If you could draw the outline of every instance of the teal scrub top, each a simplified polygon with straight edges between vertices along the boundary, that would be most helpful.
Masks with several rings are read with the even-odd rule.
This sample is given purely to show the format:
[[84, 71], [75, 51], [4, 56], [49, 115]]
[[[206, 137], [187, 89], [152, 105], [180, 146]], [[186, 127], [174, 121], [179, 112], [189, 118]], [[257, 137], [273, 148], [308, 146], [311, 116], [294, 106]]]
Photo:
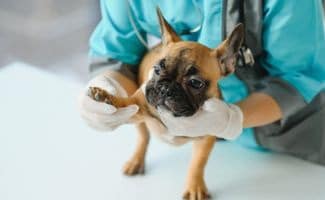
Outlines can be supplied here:
[[[90, 57], [114, 58], [128, 64], [138, 64], [146, 51], [146, 47], [141, 42], [136, 34], [140, 34], [145, 39], [147, 33], [160, 37], [160, 31], [155, 9], [158, 5], [167, 20], [179, 35], [185, 40], [197, 41], [211, 48], [216, 48], [222, 39], [221, 33], [222, 21], [222, 0], [180, 0], [176, 1], [170, 0], [153, 0], [149, 1], [123, 0], [100, 0], [102, 18], [92, 35], [90, 39]], [[325, 88], [325, 28], [324, 11], [320, 0], [292, 0], [288, 1], [278, 0], [265, 0], [263, 16], [263, 48], [266, 55], [259, 61], [268, 72], [270, 76], [278, 77], [295, 87], [308, 104], [317, 93]], [[233, 74], [219, 81], [220, 88], [225, 101], [231, 103], [237, 102], [248, 96], [248, 92], [244, 83]], [[237, 142], [253, 147], [257, 146], [254, 139], [253, 129], [246, 129]]]

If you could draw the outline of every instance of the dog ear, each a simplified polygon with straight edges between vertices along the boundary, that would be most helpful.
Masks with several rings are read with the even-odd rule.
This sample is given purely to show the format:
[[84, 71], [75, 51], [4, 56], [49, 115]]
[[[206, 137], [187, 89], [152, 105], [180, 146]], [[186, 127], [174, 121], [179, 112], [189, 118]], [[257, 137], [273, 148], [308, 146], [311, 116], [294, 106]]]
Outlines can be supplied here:
[[162, 41], [163, 45], [166, 45], [170, 43], [177, 42], [181, 40], [180, 38], [173, 29], [168, 23], [162, 14], [158, 6], [156, 9], [159, 21], [161, 31]]
[[237, 25], [236, 26], [229, 36], [226, 39], [226, 40], [221, 43], [214, 51], [215, 54], [220, 63], [221, 72], [222, 76], [225, 76], [235, 71], [235, 66], [237, 62], [237, 58], [239, 50], [243, 42], [244, 38], [244, 27], [241, 23]]

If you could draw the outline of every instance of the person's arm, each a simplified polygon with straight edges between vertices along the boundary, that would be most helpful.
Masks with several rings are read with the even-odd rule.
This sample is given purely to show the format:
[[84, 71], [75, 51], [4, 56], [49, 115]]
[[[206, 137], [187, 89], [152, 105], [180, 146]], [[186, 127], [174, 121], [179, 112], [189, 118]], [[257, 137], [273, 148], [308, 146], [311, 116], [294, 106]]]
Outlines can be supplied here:
[[280, 120], [282, 117], [281, 109], [280, 108], [276, 101], [270, 96], [264, 93], [253, 93], [244, 100], [236, 104], [240, 107], [240, 108], [243, 114], [243, 128], [248, 128], [262, 126]]
[[[131, 8], [127, 2], [129, 1], [108, 0], [100, 0], [101, 13], [102, 17], [94, 32], [92, 34], [90, 40], [90, 51], [89, 53], [91, 58], [109, 58], [114, 59], [120, 61], [124, 63], [133, 64], [138, 64], [146, 50], [146, 48], [139, 39], [137, 34], [140, 34], [145, 39], [145, 35], [132, 13]], [[137, 27], [136, 31], [133, 26]], [[133, 20], [132, 22], [131, 17]]]
[[325, 51], [325, 35], [324, 16], [320, 0], [306, 1], [302, 0], [288, 1], [276, 0], [278, 1], [270, 1], [265, 3], [265, 12], [263, 28], [263, 44], [266, 55], [262, 60], [263, 67], [269, 72], [270, 76], [262, 81], [263, 88], [258, 92], [252, 94], [238, 104], [242, 111], [244, 116], [243, 125], [245, 128], [261, 126], [274, 122], [281, 119], [285, 119], [296, 112], [314, 97], [324, 87], [325, 71], [325, 57], [320, 55]]

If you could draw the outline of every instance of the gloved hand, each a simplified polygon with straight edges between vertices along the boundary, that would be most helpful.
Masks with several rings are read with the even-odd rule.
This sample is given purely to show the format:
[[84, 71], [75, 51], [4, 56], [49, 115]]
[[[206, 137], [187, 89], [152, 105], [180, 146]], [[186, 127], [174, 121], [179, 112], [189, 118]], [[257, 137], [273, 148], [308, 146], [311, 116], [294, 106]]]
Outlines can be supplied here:
[[241, 109], [237, 106], [233, 104], [227, 104], [223, 101], [219, 99], [215, 98], [211, 98], [206, 100], [201, 109], [196, 113], [192, 116], [188, 117], [175, 117], [169, 112], [165, 110], [158, 110], [159, 115], [161, 120], [167, 128], [167, 133], [176, 136], [199, 137], [197, 136], [211, 135], [230, 140], [236, 139], [241, 133], [243, 128], [243, 115]]
[[104, 89], [111, 94], [116, 96], [127, 97], [127, 93], [119, 83], [112, 78], [107, 75], [99, 75], [90, 81], [87, 86], [85, 91], [82, 91], [79, 97], [79, 108], [82, 118], [86, 121], [88, 125], [98, 130], [105, 131], [111, 131], [113, 130], [122, 124], [127, 123], [130, 118], [135, 114], [136, 114], [139, 108], [137, 105], [132, 105], [125, 107], [121, 108], [117, 108], [111, 105], [105, 104], [107, 103], [98, 102], [89, 97], [87, 93], [89, 86], [95, 87], [93, 86], [99, 87]]

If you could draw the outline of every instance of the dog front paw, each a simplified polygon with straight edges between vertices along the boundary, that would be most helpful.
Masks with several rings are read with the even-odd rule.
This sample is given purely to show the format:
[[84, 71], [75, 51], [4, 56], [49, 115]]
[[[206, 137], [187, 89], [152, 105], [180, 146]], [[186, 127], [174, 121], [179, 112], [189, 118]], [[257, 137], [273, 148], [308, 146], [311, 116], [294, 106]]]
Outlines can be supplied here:
[[126, 162], [123, 168], [123, 173], [128, 176], [131, 176], [139, 174], [144, 174], [145, 165], [144, 163], [144, 159], [138, 158], [133, 158]]
[[194, 180], [190, 181], [187, 185], [187, 187], [184, 193], [183, 194], [183, 199], [186, 200], [205, 200], [210, 199], [211, 196], [210, 195], [208, 192], [207, 188], [203, 179], [197, 179], [199, 180]]
[[112, 101], [110, 100], [112, 96], [113, 95], [111, 95], [106, 91], [98, 87], [89, 87], [88, 92], [88, 96], [92, 98], [94, 100], [99, 102], [103, 102], [108, 104], [112, 104]]

